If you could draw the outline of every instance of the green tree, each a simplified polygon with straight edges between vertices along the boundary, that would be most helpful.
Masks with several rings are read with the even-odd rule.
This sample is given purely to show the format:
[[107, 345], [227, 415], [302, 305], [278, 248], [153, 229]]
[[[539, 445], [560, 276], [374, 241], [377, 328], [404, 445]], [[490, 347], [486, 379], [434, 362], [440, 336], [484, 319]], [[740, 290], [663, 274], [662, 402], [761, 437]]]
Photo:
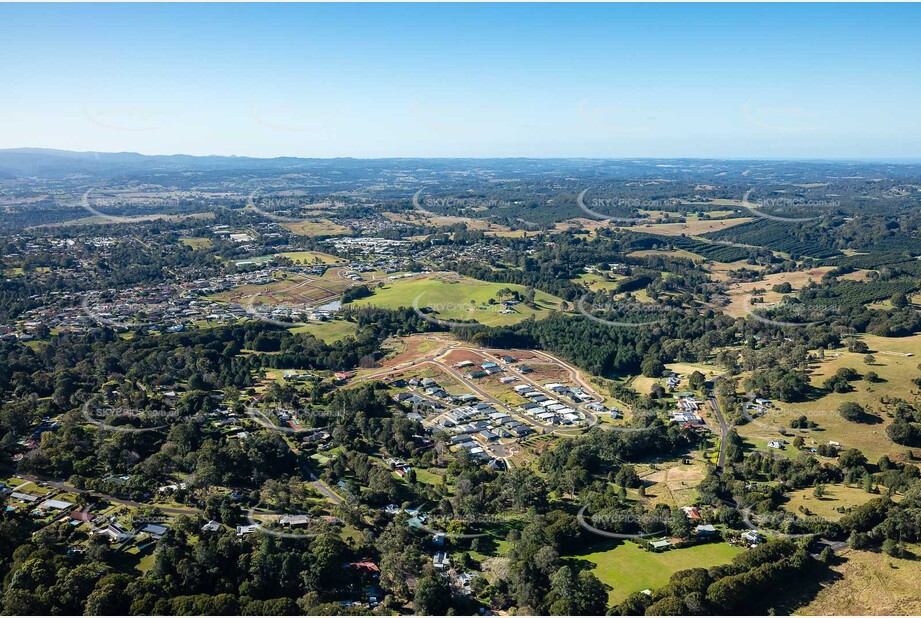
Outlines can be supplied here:
[[859, 422], [864, 418], [865, 412], [864, 408], [855, 402], [845, 402], [840, 405], [838, 411], [843, 419], [853, 422]]
[[696, 370], [690, 374], [689, 379], [689, 387], [693, 390], [697, 391], [701, 391], [705, 387], [706, 379], [703, 373]]
[[446, 578], [437, 573], [432, 572], [419, 580], [416, 586], [413, 602], [414, 612], [418, 615], [429, 616], [446, 614], [451, 605], [451, 593], [450, 586]]

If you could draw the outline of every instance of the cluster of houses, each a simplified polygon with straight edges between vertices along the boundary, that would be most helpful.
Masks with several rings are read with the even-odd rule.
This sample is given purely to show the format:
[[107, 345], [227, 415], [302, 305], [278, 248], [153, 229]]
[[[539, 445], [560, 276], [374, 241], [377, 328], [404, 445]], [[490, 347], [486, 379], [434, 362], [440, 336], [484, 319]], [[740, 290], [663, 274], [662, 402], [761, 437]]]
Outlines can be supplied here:
[[442, 421], [446, 424], [453, 423], [455, 418], [464, 422], [453, 427], [451, 431], [456, 434], [449, 439], [452, 446], [466, 449], [476, 458], [484, 458], [488, 456], [473, 437], [477, 436], [487, 443], [495, 442], [502, 438], [507, 439], [522, 438], [533, 433], [533, 429], [515, 419], [505, 412], [497, 411], [491, 407], [479, 411], [474, 408], [463, 408], [453, 411], [454, 418]]
[[[469, 369], [467, 375], [468, 379], [477, 379], [496, 374], [506, 371], [498, 363], [492, 362], [487, 362], [477, 366], [471, 361], [463, 361], [454, 365], [458, 368], [463, 369]], [[471, 369], [474, 367], [478, 367], [475, 369]]]
[[32, 450], [38, 447], [40, 443], [42, 434], [49, 432], [53, 432], [60, 428], [61, 423], [55, 420], [48, 418], [43, 418], [39, 424], [31, 428], [31, 435], [18, 441], [19, 445], [28, 450]]
[[[718, 539], [721, 532], [712, 524], [701, 523], [702, 517], [697, 507], [691, 506], [684, 506], [680, 508], [693, 526], [691, 540], [704, 541]], [[737, 535], [733, 532], [724, 538], [731, 544], [742, 544], [749, 547], [753, 547], [765, 541], [765, 537], [756, 530], [747, 530]], [[667, 550], [673, 547], [687, 543], [687, 541], [682, 539], [664, 537], [650, 540], [646, 543], [650, 550], [657, 552]]]
[[[281, 320], [329, 320], [338, 307], [324, 305], [317, 307], [245, 307], [209, 299], [211, 295], [247, 285], [262, 285], [278, 282], [280, 273], [322, 276], [330, 265], [324, 264], [292, 265], [285, 266], [252, 259], [242, 259], [234, 263], [241, 268], [238, 272], [205, 277], [190, 269], [181, 273], [181, 280], [116, 289], [101, 289], [89, 294], [66, 291], [50, 291], [45, 305], [25, 311], [14, 323], [0, 325], [0, 337], [29, 341], [48, 328], [64, 332], [82, 332], [101, 323], [118, 328], [144, 324], [151, 330], [183, 331], [197, 322], [228, 323], [248, 319], [256, 312]], [[58, 269], [55, 274], [88, 281], [94, 266], [92, 262], [82, 260], [78, 268]], [[32, 243], [35, 251], [57, 250], [72, 253], [74, 240], [49, 239], [49, 243]], [[233, 232], [228, 226], [216, 226], [211, 232], [243, 244], [252, 240], [250, 234]], [[357, 282], [363, 280], [358, 273], [376, 269], [373, 265], [356, 261], [347, 277]], [[100, 237], [85, 242], [107, 248], [120, 241]], [[390, 263], [381, 265], [396, 271], [399, 264], [391, 258]], [[401, 243], [407, 241], [386, 241]]]
[[[519, 406], [520, 411], [543, 424], [556, 425], [582, 425], [585, 421], [585, 417], [578, 409], [551, 397], [537, 390], [529, 384], [524, 384], [513, 387], [514, 392], [530, 401]], [[577, 403], [591, 401], [592, 397], [587, 395], [580, 389], [576, 387], [568, 387], [558, 383], [547, 383], [542, 388], [547, 391], [569, 399]]]
[[72, 507], [73, 503], [63, 500], [49, 498], [45, 495], [37, 495], [24, 490], [18, 491], [11, 488], [3, 487], [0, 492], [7, 496], [9, 503], [6, 508], [7, 511], [16, 511], [21, 506], [31, 509], [32, 514], [39, 517], [44, 517], [48, 515], [54, 515], [66, 511]]
[[138, 522], [134, 530], [120, 523], [116, 515], [105, 516], [100, 514], [96, 515], [84, 510], [72, 512], [69, 516], [73, 525], [88, 524], [94, 534], [105, 538], [111, 543], [122, 543], [136, 538], [140, 541], [152, 540], [157, 541], [164, 537], [169, 531], [169, 526], [159, 520], [155, 522]]
[[[450, 395], [432, 378], [414, 379], [407, 381], [399, 379], [391, 383], [392, 386], [418, 386], [429, 397], [437, 398], [449, 404], [465, 404], [453, 409], [435, 422], [435, 427], [456, 434], [451, 440], [453, 445], [467, 449], [476, 458], [488, 459], [489, 455], [476, 441], [472, 436], [477, 435], [487, 442], [497, 441], [501, 438], [520, 438], [534, 432], [528, 426], [515, 419], [507, 412], [497, 410], [493, 404], [482, 402], [473, 394]], [[423, 406], [432, 405], [428, 400], [408, 392], [402, 392], [393, 397], [399, 402]], [[408, 417], [421, 421], [422, 415], [414, 413]]]
[[14, 511], [22, 507], [28, 508], [34, 517], [48, 517], [52, 522], [65, 521], [76, 527], [86, 523], [93, 535], [101, 536], [110, 542], [121, 544], [133, 539], [143, 542], [160, 540], [168, 531], [169, 526], [159, 521], [138, 521], [133, 529], [119, 522], [117, 515], [94, 514], [88, 508], [74, 510], [75, 503], [63, 498], [68, 496], [57, 489], [41, 495], [27, 489], [19, 489], [0, 486], [0, 492], [7, 496], [6, 511]]
[[[459, 403], [464, 403], [476, 399], [474, 395], [464, 396], [455, 396], [448, 393], [436, 380], [427, 377], [425, 378], [411, 378], [407, 380], [400, 378], [393, 380], [390, 385], [397, 388], [408, 387], [419, 388], [422, 393], [429, 397], [438, 399], [450, 404]], [[403, 403], [414, 404], [422, 404], [427, 403], [426, 399], [409, 393], [403, 392], [395, 396], [396, 401]]]
[[[431, 559], [434, 568], [444, 577], [449, 580], [453, 590], [456, 594], [469, 596], [472, 592], [470, 585], [479, 574], [471, 571], [459, 571], [452, 568], [452, 563], [449, 553], [444, 548], [447, 542], [447, 534], [440, 532], [434, 532], [431, 536], [431, 543], [434, 549]], [[422, 528], [429, 517], [418, 508], [403, 508], [396, 504], [390, 504], [380, 510], [391, 517], [405, 511], [410, 517], [409, 525], [416, 528]]]
[[343, 237], [330, 239], [325, 242], [334, 247], [337, 251], [348, 254], [355, 254], [379, 256], [393, 255], [399, 253], [399, 250], [408, 247], [412, 241], [390, 239], [375, 237]]
[[472, 262], [480, 264], [491, 259], [502, 261], [508, 257], [511, 249], [496, 244], [479, 241], [466, 245], [430, 243], [427, 247], [419, 249], [417, 245], [413, 247], [416, 259], [430, 261], [434, 263], [444, 263], [453, 261], [460, 262]]
[[669, 413], [669, 417], [671, 421], [677, 423], [683, 427], [697, 431], [707, 431], [706, 423], [699, 413], [703, 401], [696, 399], [694, 393], [688, 392], [684, 392], [676, 394], [677, 402], [677, 409]]
[[402, 477], [406, 475], [411, 469], [409, 464], [401, 460], [394, 458], [387, 458], [385, 462], [398, 476]]
[[185, 282], [154, 284], [117, 289], [99, 290], [89, 294], [64, 291], [53, 291], [48, 294], [50, 302], [24, 312], [14, 324], [0, 325], [0, 338], [28, 340], [44, 329], [55, 329], [61, 332], [82, 332], [101, 323], [115, 327], [145, 324], [150, 330], [181, 331], [192, 326], [195, 322], [228, 323], [252, 317], [247, 308], [209, 299], [209, 295], [244, 285], [270, 283], [277, 280], [270, 274], [257, 271], [225, 275]]

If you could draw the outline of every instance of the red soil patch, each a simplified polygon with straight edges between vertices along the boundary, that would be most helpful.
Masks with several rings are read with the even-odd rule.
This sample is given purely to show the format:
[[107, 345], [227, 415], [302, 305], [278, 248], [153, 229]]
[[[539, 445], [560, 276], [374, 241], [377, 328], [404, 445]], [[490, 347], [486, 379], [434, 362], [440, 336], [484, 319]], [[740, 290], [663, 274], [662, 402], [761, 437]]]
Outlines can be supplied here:
[[453, 350], [443, 357], [442, 361], [447, 364], [454, 365], [464, 361], [468, 361], [478, 365], [480, 365], [487, 361], [479, 354], [471, 351], [463, 350]]

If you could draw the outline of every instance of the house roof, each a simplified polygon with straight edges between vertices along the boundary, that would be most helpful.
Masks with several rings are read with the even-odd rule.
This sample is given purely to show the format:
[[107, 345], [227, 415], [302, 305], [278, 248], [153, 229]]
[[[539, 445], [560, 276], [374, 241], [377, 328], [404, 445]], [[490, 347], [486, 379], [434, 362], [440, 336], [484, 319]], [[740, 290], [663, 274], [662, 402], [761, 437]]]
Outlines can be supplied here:
[[45, 509], [63, 510], [70, 508], [74, 504], [69, 502], [60, 500], [48, 499], [50, 500], [46, 500], [40, 504], [40, 508]]

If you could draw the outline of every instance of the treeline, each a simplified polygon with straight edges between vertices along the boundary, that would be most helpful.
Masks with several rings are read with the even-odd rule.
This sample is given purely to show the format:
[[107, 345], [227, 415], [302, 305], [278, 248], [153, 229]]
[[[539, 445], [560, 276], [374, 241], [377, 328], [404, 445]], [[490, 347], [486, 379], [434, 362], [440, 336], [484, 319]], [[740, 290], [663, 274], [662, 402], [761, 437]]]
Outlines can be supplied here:
[[654, 591], [651, 595], [634, 593], [611, 611], [615, 615], [742, 615], [766, 613], [778, 599], [777, 589], [797, 581], [810, 564], [811, 559], [807, 551], [788, 540], [778, 540], [762, 544], [735, 557], [730, 564], [707, 569], [697, 568], [680, 571], [672, 575], [667, 585]]
[[[46, 527], [11, 553], [4, 551], [9, 570], [2, 599], [3, 614], [9, 615], [307, 615], [338, 614], [342, 611], [337, 600], [361, 589], [362, 580], [356, 571], [343, 568], [342, 563], [360, 558], [334, 534], [325, 534], [306, 543], [265, 536], [236, 537], [232, 530], [202, 534], [200, 519], [183, 515], [172, 523], [169, 534], [159, 541], [150, 571], [141, 575], [112, 567], [115, 556], [102, 537], [92, 537], [84, 553], [69, 554], [66, 549], [83, 535], [65, 523]], [[5, 526], [24, 527], [27, 522], [16, 518]]]
[[458, 329], [460, 335], [475, 343], [488, 347], [541, 349], [561, 356], [592, 373], [602, 375], [639, 373], [645, 360], [664, 362], [681, 359], [703, 360], [717, 347], [733, 341], [736, 333], [731, 319], [712, 312], [696, 314], [665, 313], [662, 321], [658, 320], [660, 314], [655, 314], [656, 324], [639, 326], [614, 326], [596, 322], [583, 316], [574, 317], [558, 314], [539, 321], [526, 320], [509, 327]]

